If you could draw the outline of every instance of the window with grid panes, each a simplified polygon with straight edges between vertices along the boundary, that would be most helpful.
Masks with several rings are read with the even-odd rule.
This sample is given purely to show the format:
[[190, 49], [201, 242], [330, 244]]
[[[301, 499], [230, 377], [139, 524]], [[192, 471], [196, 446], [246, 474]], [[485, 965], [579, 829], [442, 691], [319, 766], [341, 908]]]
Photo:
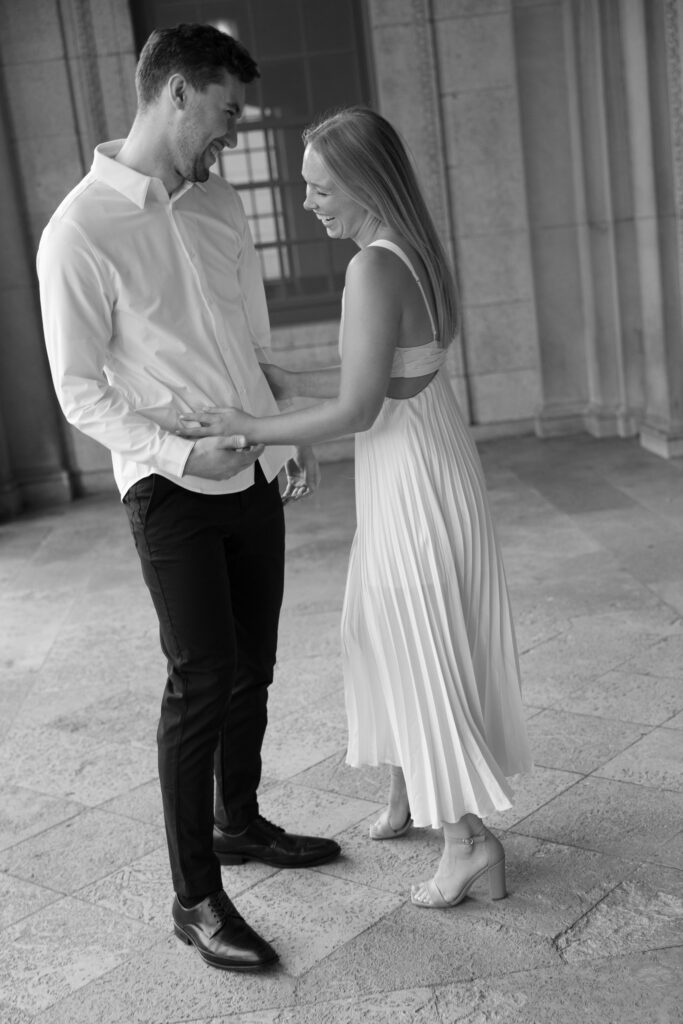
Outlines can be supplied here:
[[346, 264], [356, 250], [352, 241], [329, 240], [315, 217], [302, 209], [305, 193], [300, 171], [303, 152], [301, 134], [305, 126], [329, 109], [371, 102], [361, 0], [130, 0], [139, 49], [153, 28], [188, 22], [208, 22], [241, 40], [258, 63], [261, 77], [247, 87], [247, 103], [236, 150], [224, 150], [215, 168], [240, 191], [260, 259], [272, 322], [276, 324], [337, 317]]

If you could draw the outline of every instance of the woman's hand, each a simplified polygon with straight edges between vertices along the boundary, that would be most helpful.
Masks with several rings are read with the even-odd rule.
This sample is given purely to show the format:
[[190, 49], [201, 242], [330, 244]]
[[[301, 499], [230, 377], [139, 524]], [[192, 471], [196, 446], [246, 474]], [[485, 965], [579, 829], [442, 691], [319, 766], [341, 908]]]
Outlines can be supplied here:
[[319, 485], [320, 479], [320, 471], [318, 461], [313, 448], [309, 446], [298, 446], [295, 450], [295, 456], [287, 460], [285, 468], [287, 479], [285, 490], [281, 496], [283, 505], [307, 496], [315, 491]]
[[232, 441], [230, 446], [238, 450], [249, 446], [248, 435], [249, 427], [253, 422], [254, 418], [239, 408], [232, 407], [218, 408], [214, 407], [198, 410], [178, 416], [178, 434], [184, 438], [193, 439], [211, 436], [220, 436]]
[[264, 363], [260, 363], [261, 369], [267, 380], [274, 398], [278, 401], [285, 401], [296, 397], [294, 386], [293, 387], [295, 375], [274, 364]]

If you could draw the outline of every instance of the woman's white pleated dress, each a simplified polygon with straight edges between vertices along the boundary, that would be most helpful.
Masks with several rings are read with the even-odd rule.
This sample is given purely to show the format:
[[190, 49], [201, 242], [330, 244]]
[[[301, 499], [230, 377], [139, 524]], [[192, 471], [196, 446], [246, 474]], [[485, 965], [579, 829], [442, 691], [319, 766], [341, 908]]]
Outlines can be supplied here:
[[[504, 571], [487, 502], [485, 483], [478, 455], [459, 411], [443, 362], [443, 351], [434, 342], [416, 349], [398, 349], [391, 376], [423, 376], [442, 366], [427, 387], [412, 399], [387, 399], [371, 429], [356, 436], [355, 456], [357, 529], [351, 552], [342, 618], [342, 646], [349, 735], [347, 761], [352, 766], [388, 764], [403, 768], [414, 824], [437, 827], [470, 812], [482, 816], [511, 807], [509, 777], [532, 767], [522, 707], [517, 651]], [[424, 291], [406, 255], [391, 242], [373, 242], [391, 250], [408, 265], [424, 297]]]

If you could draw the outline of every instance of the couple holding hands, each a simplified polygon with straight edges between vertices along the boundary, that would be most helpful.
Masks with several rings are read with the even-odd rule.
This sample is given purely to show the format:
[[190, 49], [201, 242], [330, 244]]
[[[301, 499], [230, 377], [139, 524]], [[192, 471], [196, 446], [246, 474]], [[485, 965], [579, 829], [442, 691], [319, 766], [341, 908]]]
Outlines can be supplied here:
[[[220, 866], [254, 860], [290, 869], [326, 863], [342, 852], [335, 840], [291, 834], [260, 815], [257, 796], [283, 589], [284, 519], [277, 475], [286, 466], [286, 497], [300, 498], [318, 485], [313, 443], [355, 433], [357, 528], [351, 552], [341, 625], [350, 765], [390, 765], [388, 804], [370, 830], [371, 840], [396, 840], [414, 826], [443, 829], [444, 851], [434, 878], [413, 883], [409, 897], [417, 908], [455, 907], [477, 879], [487, 877], [492, 898], [505, 896], [505, 851], [481, 818], [512, 806], [508, 778], [531, 767], [521, 702], [518, 662], [506, 584], [479, 459], [456, 404], [445, 366], [448, 345], [459, 327], [458, 301], [451, 272], [400, 137], [385, 119], [366, 108], [341, 109], [304, 132], [305, 205], [331, 239], [352, 238], [359, 249], [347, 268], [340, 333], [341, 366], [295, 373], [276, 367], [266, 353], [270, 328], [258, 260], [237, 191], [209, 170], [223, 147], [234, 147], [247, 86], [259, 73], [242, 44], [208, 25], [182, 25], [153, 32], [140, 54], [136, 77], [139, 110], [127, 139], [97, 146], [91, 171], [60, 205], [42, 235], [38, 263], [45, 334], [55, 388], [67, 420], [112, 451], [113, 468], [159, 623], [168, 672], [158, 731], [159, 771], [175, 900], [172, 909], [175, 933], [218, 969], [258, 969], [277, 961], [277, 952], [245, 922], [223, 889]], [[282, 413], [277, 404], [299, 396], [319, 401]]]

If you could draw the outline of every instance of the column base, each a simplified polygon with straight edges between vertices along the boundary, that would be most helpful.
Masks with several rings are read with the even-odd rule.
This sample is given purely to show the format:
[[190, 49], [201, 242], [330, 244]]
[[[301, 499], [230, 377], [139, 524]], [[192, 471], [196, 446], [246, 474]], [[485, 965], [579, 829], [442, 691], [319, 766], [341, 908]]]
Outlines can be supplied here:
[[640, 443], [643, 448], [663, 458], [669, 459], [674, 458], [683, 458], [683, 432], [677, 433], [671, 433], [648, 426], [643, 426], [640, 433]]

